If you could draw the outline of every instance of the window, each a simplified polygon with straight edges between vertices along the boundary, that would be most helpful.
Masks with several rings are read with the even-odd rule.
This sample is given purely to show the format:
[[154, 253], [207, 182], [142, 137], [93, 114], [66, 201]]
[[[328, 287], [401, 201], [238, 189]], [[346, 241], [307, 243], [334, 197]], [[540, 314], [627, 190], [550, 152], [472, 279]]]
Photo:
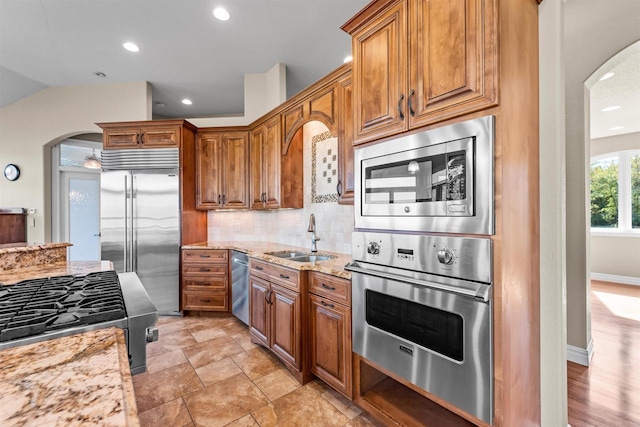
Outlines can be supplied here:
[[640, 151], [624, 151], [619, 153], [613, 153], [593, 158], [591, 162], [591, 223], [592, 231], [611, 231], [616, 233], [633, 232], [640, 232]]

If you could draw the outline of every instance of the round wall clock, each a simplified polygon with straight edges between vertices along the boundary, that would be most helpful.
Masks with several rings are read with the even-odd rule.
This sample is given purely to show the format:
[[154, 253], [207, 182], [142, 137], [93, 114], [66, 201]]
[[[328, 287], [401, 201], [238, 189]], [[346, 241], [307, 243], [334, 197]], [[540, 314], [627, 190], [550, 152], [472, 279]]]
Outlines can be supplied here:
[[20, 175], [20, 170], [18, 166], [14, 164], [7, 164], [4, 169], [4, 177], [10, 181], [14, 181], [18, 179]]

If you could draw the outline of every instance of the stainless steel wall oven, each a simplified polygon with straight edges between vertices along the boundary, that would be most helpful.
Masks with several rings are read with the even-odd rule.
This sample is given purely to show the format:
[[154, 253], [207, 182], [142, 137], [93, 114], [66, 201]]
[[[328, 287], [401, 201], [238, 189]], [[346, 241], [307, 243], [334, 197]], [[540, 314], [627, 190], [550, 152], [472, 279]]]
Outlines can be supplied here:
[[352, 263], [345, 268], [352, 272], [352, 299], [353, 351], [417, 386], [451, 403], [472, 415], [490, 424], [493, 417], [492, 308], [492, 248], [490, 239], [378, 233], [374, 232], [353, 232]]
[[494, 197], [493, 176], [494, 116], [487, 116], [355, 149], [355, 171], [358, 182], [355, 191], [355, 227], [359, 229], [480, 234], [488, 235], [494, 233]]

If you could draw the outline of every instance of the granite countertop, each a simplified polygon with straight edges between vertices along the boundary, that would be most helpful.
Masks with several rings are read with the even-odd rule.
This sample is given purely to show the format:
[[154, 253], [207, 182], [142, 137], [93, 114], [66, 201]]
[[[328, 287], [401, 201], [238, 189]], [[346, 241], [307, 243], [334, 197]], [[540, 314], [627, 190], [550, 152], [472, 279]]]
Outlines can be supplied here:
[[4, 254], [20, 252], [26, 252], [37, 251], [45, 249], [65, 248], [71, 246], [71, 243], [48, 243], [38, 244], [16, 243], [11, 243], [9, 244], [4, 244], [0, 245], [0, 255]]
[[187, 245], [183, 245], [181, 249], [222, 249], [235, 250], [246, 253], [250, 257], [264, 260], [276, 264], [299, 270], [310, 270], [324, 273], [347, 279], [351, 279], [351, 272], [344, 270], [344, 266], [352, 261], [351, 256], [346, 254], [324, 251], [319, 251], [314, 255], [331, 255], [336, 257], [330, 260], [313, 262], [298, 262], [285, 259], [266, 254], [266, 252], [291, 251], [310, 253], [309, 249], [300, 247], [260, 241], [216, 241], [214, 242], [205, 242]]
[[0, 351], [2, 366], [0, 373], [0, 425], [95, 426], [139, 426], [137, 411], [124, 334], [120, 328], [107, 328], [84, 333], [7, 349]]
[[13, 284], [23, 280], [56, 276], [86, 274], [92, 272], [114, 270], [113, 265], [111, 261], [62, 261], [46, 264], [42, 264], [34, 265], [29, 267], [17, 268], [9, 270], [0, 270], [0, 284], [5, 285]]

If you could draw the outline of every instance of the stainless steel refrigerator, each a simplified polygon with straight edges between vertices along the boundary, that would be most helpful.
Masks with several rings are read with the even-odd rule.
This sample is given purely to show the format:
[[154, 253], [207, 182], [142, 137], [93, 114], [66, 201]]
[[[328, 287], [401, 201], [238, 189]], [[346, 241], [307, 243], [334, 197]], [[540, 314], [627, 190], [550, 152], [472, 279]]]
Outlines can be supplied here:
[[135, 149], [131, 150], [102, 150], [101, 198], [101, 259], [112, 261], [117, 272], [136, 272], [160, 314], [179, 314], [179, 262], [180, 252], [179, 155], [178, 149]]

